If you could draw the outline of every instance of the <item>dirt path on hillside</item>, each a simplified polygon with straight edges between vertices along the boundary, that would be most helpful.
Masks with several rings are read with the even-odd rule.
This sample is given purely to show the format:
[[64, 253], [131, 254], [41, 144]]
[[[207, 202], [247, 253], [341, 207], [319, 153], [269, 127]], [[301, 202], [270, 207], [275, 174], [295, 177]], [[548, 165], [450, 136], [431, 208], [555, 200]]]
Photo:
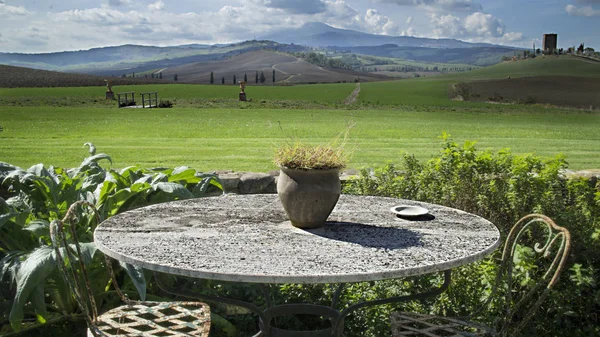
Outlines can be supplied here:
[[[278, 65], [281, 65], [279, 64], [274, 64], [272, 67], [272, 69], [280, 72], [288, 76], [285, 80], [279, 82], [289, 83], [291, 79], [297, 76], [301, 76], [303, 74], [292, 74], [277, 68]], [[297, 60], [295, 62], [297, 63], [301, 60]]]
[[350, 105], [355, 103], [361, 90], [360, 83], [361, 82], [357, 83], [356, 87], [352, 93], [345, 99], [344, 104], [346, 105]]

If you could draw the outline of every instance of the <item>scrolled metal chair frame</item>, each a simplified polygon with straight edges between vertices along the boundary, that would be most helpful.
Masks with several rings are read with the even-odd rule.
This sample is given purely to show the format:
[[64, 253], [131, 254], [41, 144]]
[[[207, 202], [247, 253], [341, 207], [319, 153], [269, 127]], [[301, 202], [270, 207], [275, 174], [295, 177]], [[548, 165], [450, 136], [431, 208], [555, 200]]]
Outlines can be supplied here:
[[[501, 262], [490, 296], [474, 313], [468, 316], [453, 318], [398, 312], [392, 314], [392, 328], [394, 336], [438, 336], [434, 331], [443, 331], [445, 337], [449, 333], [455, 333], [455, 336], [499, 336], [503, 337], [516, 336], [527, 324], [541, 305], [557, 282], [560, 275], [566, 265], [571, 243], [570, 233], [567, 229], [556, 225], [554, 221], [545, 215], [537, 214], [530, 214], [520, 219], [511, 229], [507, 237], [503, 248]], [[545, 240], [543, 244], [538, 240], [534, 240], [533, 251], [545, 258], [555, 255], [540, 280], [523, 294], [520, 299], [514, 301], [513, 297], [514, 265], [514, 256], [520, 241], [533, 226], [540, 226], [545, 233]], [[502, 305], [503, 315], [497, 318], [491, 328], [469, 320], [479, 315], [485, 310], [490, 308], [492, 301], [504, 300]], [[504, 296], [497, 297], [505, 284], [507, 285]], [[466, 327], [473, 329], [469, 332], [460, 329]]]
[[[203, 302], [165, 302], [133, 301], [120, 290], [112, 265], [112, 260], [105, 255], [106, 266], [113, 286], [120, 298], [126, 305], [111, 310], [99, 316], [79, 241], [77, 237], [76, 225], [78, 221], [75, 210], [80, 206], [86, 206], [92, 210], [96, 221], [100, 223], [100, 217], [94, 205], [86, 201], [79, 201], [71, 205], [63, 219], [52, 221], [50, 225], [50, 235], [60, 273], [67, 284], [72, 290], [76, 301], [81, 310], [89, 328], [88, 335], [99, 336], [113, 336], [108, 330], [117, 330], [116, 334], [120, 336], [151, 336], [155, 333], [177, 336], [208, 336], [210, 328], [210, 307]], [[70, 223], [72, 246], [67, 240], [64, 227], [64, 223]], [[137, 327], [145, 327], [146, 332], [140, 332]], [[175, 312], [175, 314], [166, 314], [160, 310]], [[144, 315], [153, 315], [154, 319], [149, 319]], [[190, 333], [181, 332], [176, 329], [184, 329]], [[163, 326], [168, 320], [168, 329]], [[190, 323], [189, 318], [195, 318]]]

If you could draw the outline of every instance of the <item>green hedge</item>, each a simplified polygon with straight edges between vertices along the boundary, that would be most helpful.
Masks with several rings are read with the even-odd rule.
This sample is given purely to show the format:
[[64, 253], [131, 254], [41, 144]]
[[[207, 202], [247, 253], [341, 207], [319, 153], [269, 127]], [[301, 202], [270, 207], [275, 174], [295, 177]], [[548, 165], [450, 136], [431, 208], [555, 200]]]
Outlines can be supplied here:
[[[597, 179], [567, 178], [564, 173], [568, 166], [564, 157], [560, 156], [547, 160], [531, 155], [516, 156], [505, 150], [495, 153], [477, 150], [474, 143], [468, 142], [460, 146], [444, 135], [440, 155], [424, 163], [417, 161], [415, 157], [405, 153], [401, 167], [390, 165], [373, 171], [363, 170], [358, 178], [347, 187], [347, 193], [386, 196], [417, 200], [449, 206], [479, 215], [497, 224], [504, 238], [512, 226], [523, 216], [533, 212], [548, 215], [560, 226], [566, 227], [572, 235], [572, 247], [567, 267], [555, 289], [523, 333], [524, 336], [591, 336], [600, 334], [600, 328], [596, 321], [597, 314], [600, 310], [600, 292], [597, 283], [600, 269], [600, 185]], [[489, 287], [488, 281], [495, 271], [494, 260], [489, 260], [458, 270], [453, 276], [453, 287], [435, 302], [413, 309], [436, 314], [470, 313], [480, 304], [481, 292]], [[423, 277], [422, 282], [431, 278]]]

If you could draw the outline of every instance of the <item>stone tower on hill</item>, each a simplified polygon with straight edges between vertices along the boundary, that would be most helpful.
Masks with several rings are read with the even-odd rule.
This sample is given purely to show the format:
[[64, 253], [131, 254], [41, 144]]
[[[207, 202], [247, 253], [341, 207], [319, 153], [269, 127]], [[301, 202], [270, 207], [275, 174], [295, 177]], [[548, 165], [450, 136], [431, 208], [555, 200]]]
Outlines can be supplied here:
[[554, 54], [557, 49], [557, 34], [544, 34], [543, 37], [543, 50], [545, 54]]

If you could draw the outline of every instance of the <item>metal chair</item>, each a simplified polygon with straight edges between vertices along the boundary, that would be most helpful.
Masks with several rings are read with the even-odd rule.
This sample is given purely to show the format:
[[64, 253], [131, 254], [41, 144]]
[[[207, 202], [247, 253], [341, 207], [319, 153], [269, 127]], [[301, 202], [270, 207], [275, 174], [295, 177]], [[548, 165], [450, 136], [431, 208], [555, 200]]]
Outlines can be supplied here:
[[[545, 299], [558, 280], [560, 273], [564, 269], [570, 248], [570, 234], [568, 230], [555, 224], [549, 217], [537, 214], [530, 214], [519, 220], [512, 228], [506, 240], [503, 251], [502, 258], [491, 295], [475, 313], [466, 317], [454, 318], [403, 312], [392, 313], [391, 318], [392, 333], [393, 337], [406, 336], [426, 336], [430, 337], [453, 336], [457, 337], [464, 336], [474, 337], [485, 336], [516, 336], [526, 325]], [[536, 266], [545, 268], [536, 270], [543, 274], [537, 282], [529, 282], [525, 287], [515, 282], [513, 271], [515, 254], [521, 247], [531, 247], [533, 253], [542, 256], [547, 262], [543, 263], [542, 259], [536, 259]], [[497, 303], [502, 310], [491, 326], [476, 323], [471, 320], [490, 307], [491, 302]], [[546, 243], [540, 244], [539, 235], [543, 235]], [[521, 294], [519, 298], [514, 294]]]
[[[78, 206], [87, 206], [93, 210], [97, 220], [99, 219], [97, 211], [93, 205], [85, 201], [78, 201], [71, 206], [63, 219], [53, 221], [50, 226], [50, 234], [60, 271], [68, 286], [73, 290], [75, 299], [79, 306], [88, 324], [88, 336], [208, 336], [210, 328], [210, 309], [207, 304], [199, 302], [165, 302], [133, 301], [122, 293], [116, 281], [112, 266], [112, 260], [105, 256], [107, 268], [116, 291], [126, 305], [121, 306], [99, 315], [91, 288], [84, 260], [90, 260], [91, 256], [83, 254], [76, 233], [76, 224], [79, 220], [75, 211]], [[70, 233], [66, 233], [65, 222], [70, 225]], [[72, 243], [67, 242], [68, 235]]]

